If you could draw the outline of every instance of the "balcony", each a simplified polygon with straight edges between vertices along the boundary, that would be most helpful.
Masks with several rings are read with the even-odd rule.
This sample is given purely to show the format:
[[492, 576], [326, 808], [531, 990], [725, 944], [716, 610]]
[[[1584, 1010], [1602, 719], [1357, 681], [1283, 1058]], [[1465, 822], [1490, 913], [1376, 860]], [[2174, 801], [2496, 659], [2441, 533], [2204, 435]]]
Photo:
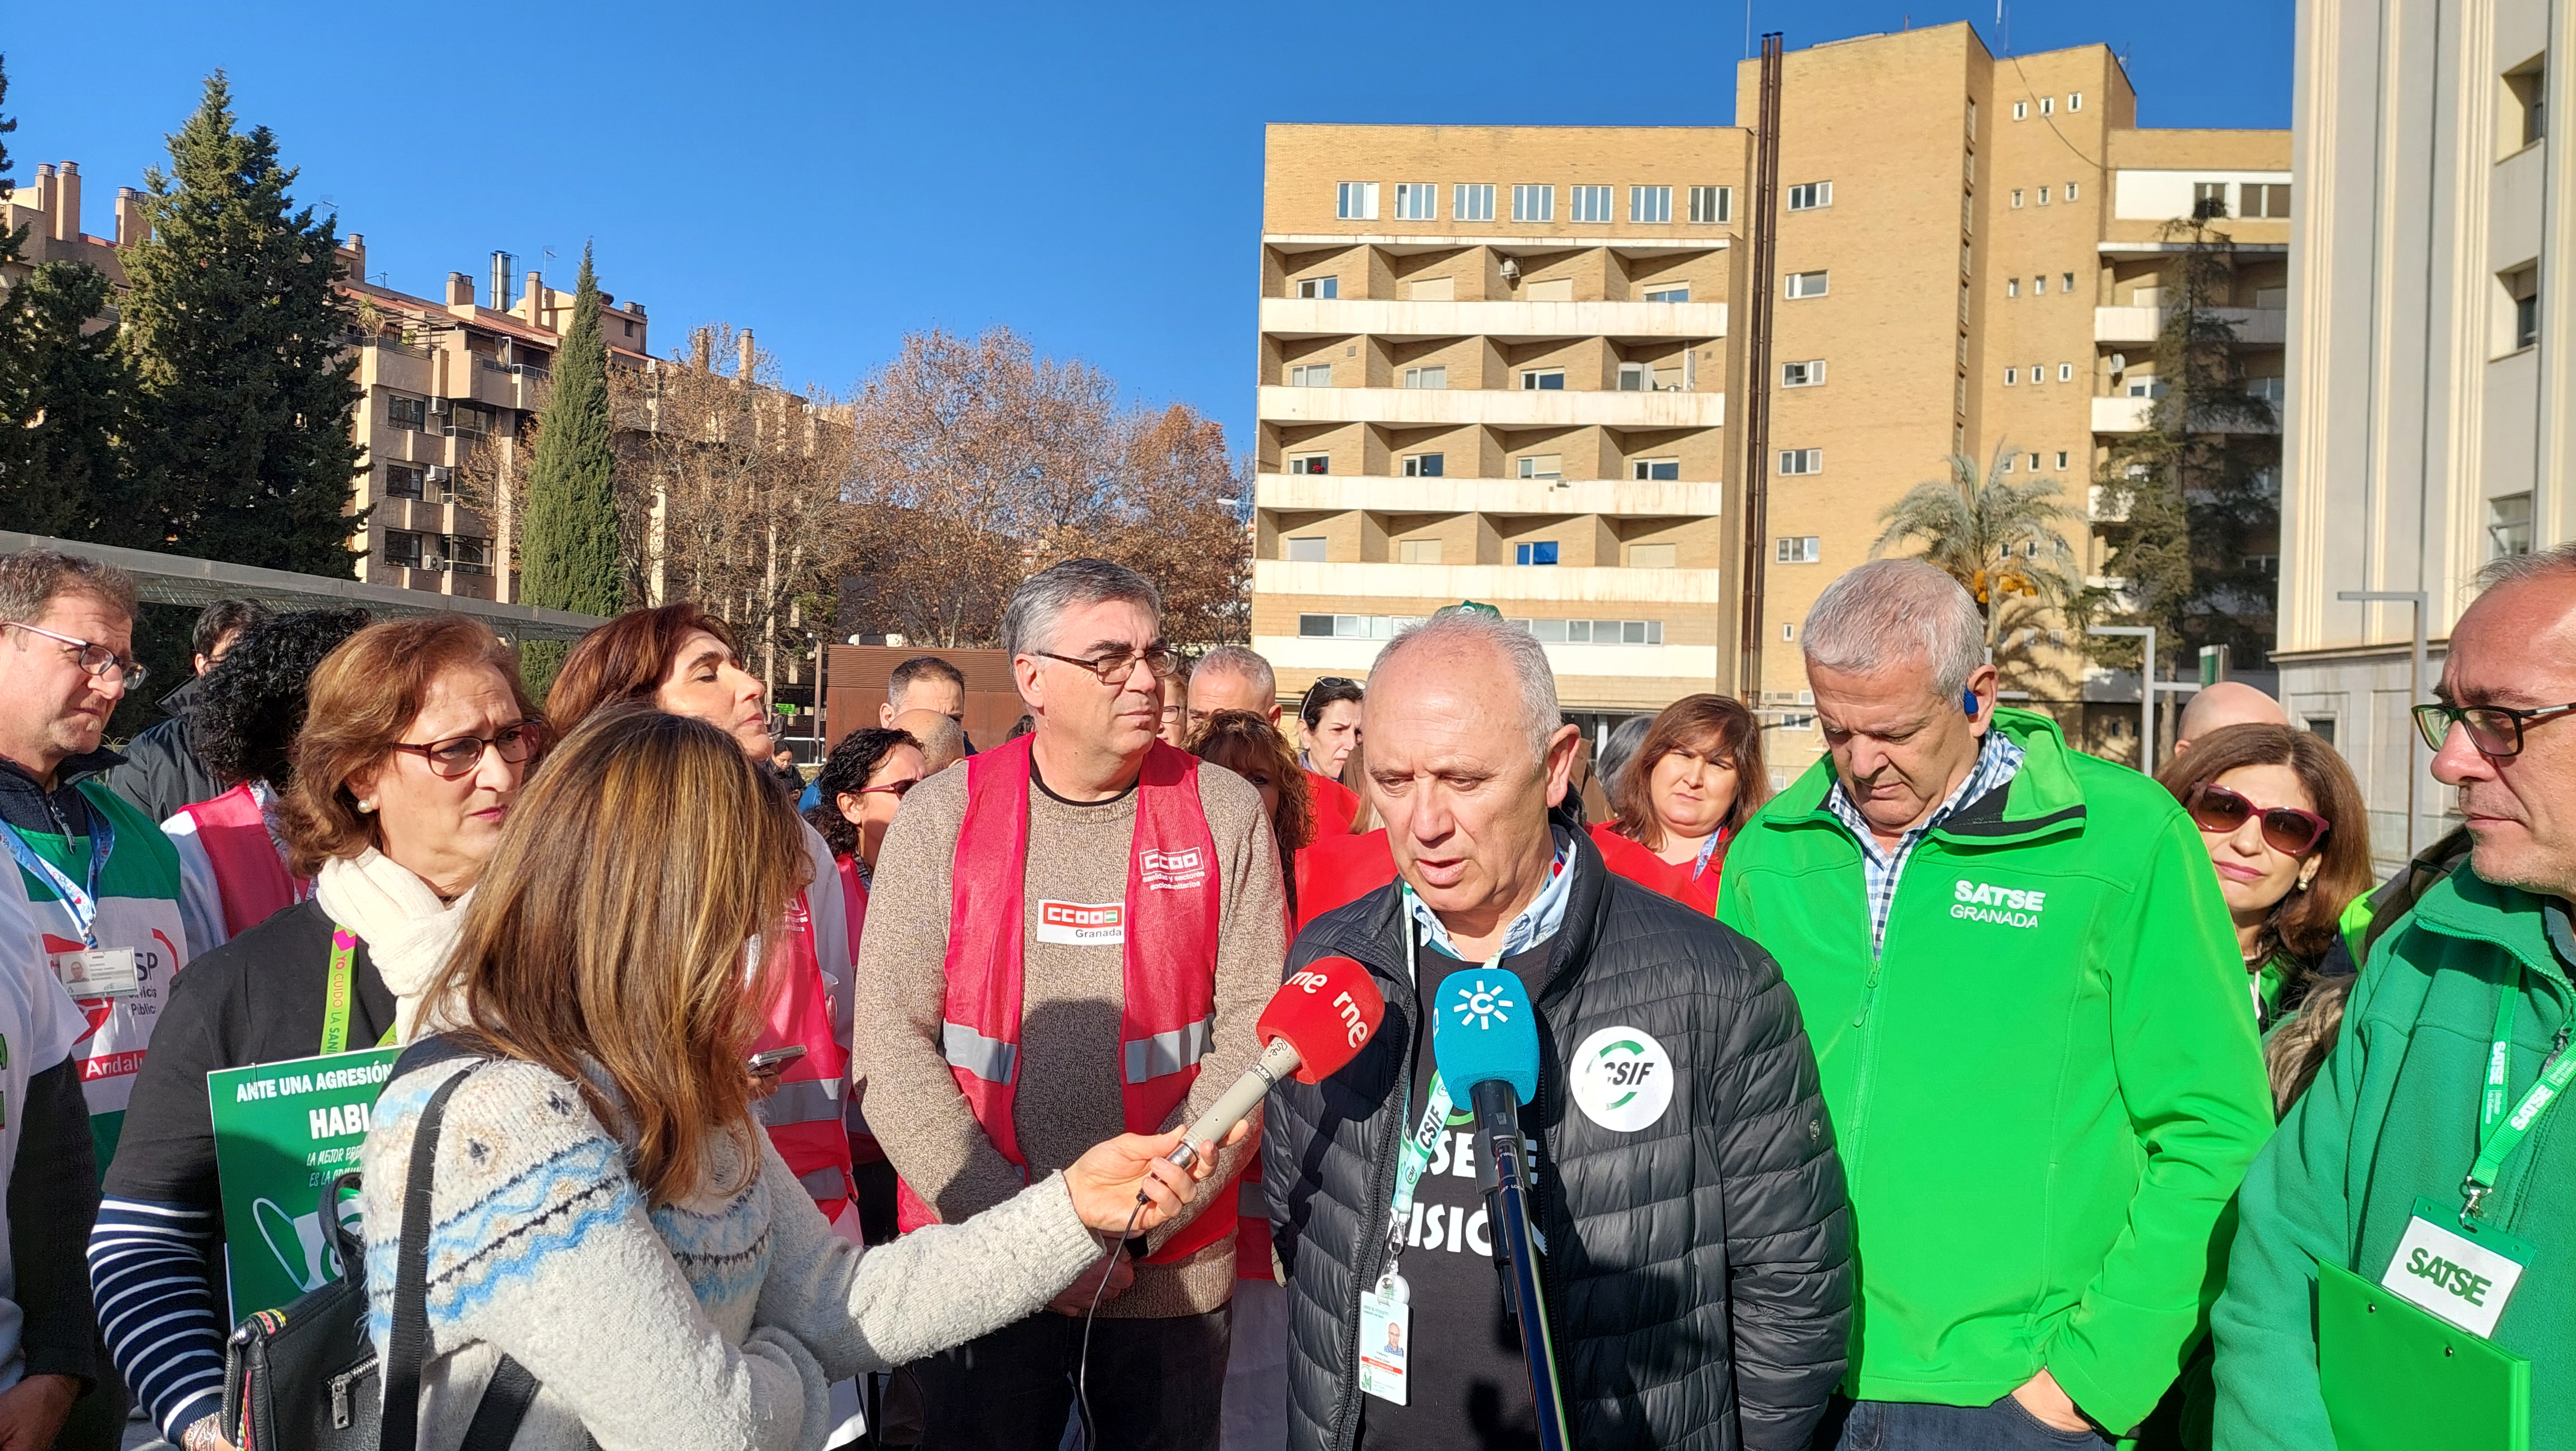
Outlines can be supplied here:
[[1719, 391], [1507, 390], [1360, 388], [1317, 388], [1265, 385], [1258, 389], [1257, 410], [1262, 421], [1287, 424], [1375, 423], [1394, 426], [1609, 427], [1632, 429], [1720, 428], [1725, 422], [1725, 394]]
[[[2153, 307], [2096, 307], [2094, 333], [2096, 344], [2139, 346], [2155, 342], [2173, 309]], [[2229, 308], [2209, 309], [2235, 326], [2239, 343], [2246, 346], [2283, 346], [2286, 338], [2286, 309], [2277, 308]]]
[[1326, 512], [1358, 510], [1410, 513], [1468, 513], [1552, 515], [1603, 515], [1628, 518], [1679, 518], [1716, 516], [1722, 512], [1725, 485], [1715, 482], [1437, 477], [1328, 476], [1263, 473], [1256, 476], [1256, 506], [1263, 509]]
[[1512, 343], [1571, 337], [1606, 337], [1616, 339], [1713, 339], [1726, 337], [1728, 308], [1724, 302], [1663, 302], [1389, 301], [1270, 298], [1260, 302], [1261, 332], [1285, 338], [1355, 335], [1400, 339], [1482, 336]]
[[[2099, 434], [2130, 434], [2144, 431], [2151, 421], [2154, 408], [2160, 400], [2148, 397], [2124, 395], [2092, 398], [2092, 432]], [[2276, 404], [2275, 423], [2257, 425], [2235, 420], [2208, 426], [2202, 431], [2228, 433], [2278, 433]]]
[[1385, 601], [1390, 615], [1409, 612], [1396, 606], [1409, 601], [1422, 602], [1420, 613], [1467, 598], [1494, 603], [1508, 614], [1538, 613], [1603, 614], [1607, 605], [1715, 607], [1724, 603], [1719, 570], [1495, 565], [1422, 565], [1391, 563], [1327, 563], [1255, 560], [1253, 588], [1256, 595]]
[[[1719, 650], [1714, 646], [1672, 645], [1547, 645], [1543, 647], [1567, 704], [1578, 709], [1591, 702], [1587, 692], [1566, 689], [1568, 677], [1626, 677], [1689, 682], [1645, 703], [1655, 707], [1694, 689], [1705, 689], [1717, 675]], [[1362, 679], [1387, 641], [1371, 639], [1332, 639], [1291, 636], [1254, 635], [1251, 647], [1280, 670], [1311, 670]]]

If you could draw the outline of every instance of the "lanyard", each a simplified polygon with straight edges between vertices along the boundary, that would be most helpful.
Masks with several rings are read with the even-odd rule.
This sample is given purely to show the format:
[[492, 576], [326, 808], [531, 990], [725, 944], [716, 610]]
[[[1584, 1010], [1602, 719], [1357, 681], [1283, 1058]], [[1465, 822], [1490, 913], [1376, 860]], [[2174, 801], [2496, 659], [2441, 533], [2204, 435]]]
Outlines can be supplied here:
[[[325, 1019], [319, 1050], [320, 1055], [334, 1055], [347, 1051], [351, 1023], [354, 992], [354, 951], [358, 941], [349, 928], [334, 923], [326, 991]], [[389, 1027], [378, 1041], [378, 1047], [391, 1045], [395, 1030]]]
[[[1388, 1247], [1380, 1282], [1382, 1287], [1392, 1281], [1409, 1228], [1417, 1187], [1430, 1162], [1432, 1152], [1454, 1102], [1436, 1067], [1430, 1081], [1424, 1112], [1415, 1130], [1401, 1145], [1388, 1229]], [[1408, 977], [1418, 981], [1417, 943], [1419, 928], [1412, 915], [1411, 889], [1406, 885], [1400, 905], [1404, 923]], [[1409, 1084], [1401, 1089], [1409, 1100]], [[1405, 1120], [1400, 1106], [1397, 1123]]]
[[2503, 986], [2480, 1106], [2480, 1148], [2461, 1188], [2465, 1198], [2463, 1217], [2480, 1215], [2482, 1203], [2493, 1191], [2504, 1162], [2576, 1076], [2576, 1054], [2560, 1051], [2507, 1115], [2505, 1104], [2509, 1086], [2513, 1025], [2522, 979], [2518, 963]]
[[[98, 912], [99, 882], [116, 843], [113, 827], [104, 812], [94, 809], [89, 812], [91, 848], [86, 890], [35, 851], [13, 825], [5, 828], [5, 844], [18, 865], [46, 881], [63, 903], [85, 943], [90, 949], [99, 946], [94, 928]], [[67, 844], [70, 839], [68, 823], [64, 823]]]

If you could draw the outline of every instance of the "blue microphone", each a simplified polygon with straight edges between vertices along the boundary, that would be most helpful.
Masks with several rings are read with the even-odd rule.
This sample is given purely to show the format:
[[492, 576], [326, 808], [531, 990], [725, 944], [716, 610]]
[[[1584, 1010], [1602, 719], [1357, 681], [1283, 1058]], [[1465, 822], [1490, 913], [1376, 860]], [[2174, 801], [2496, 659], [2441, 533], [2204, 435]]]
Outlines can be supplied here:
[[1472, 1108], [1478, 1152], [1478, 1178], [1486, 1200], [1498, 1272], [1502, 1275], [1508, 1307], [1518, 1322], [1536, 1410], [1537, 1440], [1543, 1451], [1562, 1451], [1569, 1445], [1528, 1198], [1528, 1176], [1518, 1109], [1536, 1096], [1541, 1070], [1541, 1049], [1533, 994], [1516, 975], [1493, 966], [1464, 968], [1449, 975], [1433, 994], [1433, 1052], [1444, 1086]]

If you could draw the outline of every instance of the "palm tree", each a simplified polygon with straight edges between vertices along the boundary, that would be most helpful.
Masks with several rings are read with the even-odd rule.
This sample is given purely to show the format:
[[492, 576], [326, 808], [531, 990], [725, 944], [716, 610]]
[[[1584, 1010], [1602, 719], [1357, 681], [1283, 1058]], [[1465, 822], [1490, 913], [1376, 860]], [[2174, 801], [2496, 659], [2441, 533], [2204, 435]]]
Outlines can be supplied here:
[[1951, 477], [1917, 484], [1882, 513], [1883, 531], [1870, 550], [1874, 558], [1905, 541], [1921, 541], [1923, 558], [1958, 580], [1976, 600], [1985, 618], [1987, 655], [1993, 660], [2002, 641], [2007, 605], [2017, 596], [2031, 603], [2017, 615], [2051, 607], [2080, 606], [2089, 598], [2073, 548], [2058, 526], [2083, 517], [2062, 502], [2064, 487], [2058, 479], [2037, 477], [2018, 483], [2004, 472], [2012, 451], [2009, 443], [1999, 449], [1981, 479], [1973, 461], [1962, 454], [1950, 458]]

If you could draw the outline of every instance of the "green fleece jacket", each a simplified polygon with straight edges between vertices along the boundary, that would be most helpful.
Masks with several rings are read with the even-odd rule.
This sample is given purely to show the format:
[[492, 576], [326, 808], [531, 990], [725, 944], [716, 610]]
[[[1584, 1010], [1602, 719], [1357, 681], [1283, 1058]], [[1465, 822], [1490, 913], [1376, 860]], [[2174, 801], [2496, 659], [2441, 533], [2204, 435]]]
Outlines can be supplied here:
[[2115, 1431], [2137, 1425], [2177, 1377], [2218, 1288], [2220, 1215], [2273, 1122], [2243, 965], [2205, 846], [2177, 802], [2149, 778], [2071, 750], [2049, 719], [2000, 709], [1993, 721], [2027, 756], [2007, 786], [1961, 808], [1915, 847], [1898, 881], [1882, 957], [1872, 958], [1860, 844], [1824, 803], [1835, 781], [1827, 758], [1764, 809], [1730, 848], [1718, 916], [1772, 953], [1801, 1002], [1849, 1183], [1861, 1297], [1845, 1391], [1860, 1399], [1984, 1406], [2047, 1369], [2086, 1414]]
[[[2217, 1381], [2216, 1444], [2223, 1451], [2331, 1451], [2335, 1444], [2320, 1391], [2312, 1305], [2320, 1262], [2330, 1260], [2376, 1283], [2386, 1270], [2420, 1195], [2453, 1206], [2477, 1150], [2478, 1109], [2499, 999], [2515, 962], [2522, 970], [2508, 1102], [2518, 1101], [2576, 1022], [2576, 989], [2549, 940], [2541, 899], [2458, 870], [2428, 890], [2408, 919], [2379, 939], [2350, 999], [2338, 1044], [2244, 1181], [2226, 1291], [2213, 1313]], [[2487, 1221], [2530, 1243], [2536, 1253], [2495, 1328], [2494, 1343], [2532, 1361], [2532, 1446], [2576, 1447], [2576, 1136], [2576, 1109], [2563, 1103], [2541, 1119], [2502, 1169]]]

